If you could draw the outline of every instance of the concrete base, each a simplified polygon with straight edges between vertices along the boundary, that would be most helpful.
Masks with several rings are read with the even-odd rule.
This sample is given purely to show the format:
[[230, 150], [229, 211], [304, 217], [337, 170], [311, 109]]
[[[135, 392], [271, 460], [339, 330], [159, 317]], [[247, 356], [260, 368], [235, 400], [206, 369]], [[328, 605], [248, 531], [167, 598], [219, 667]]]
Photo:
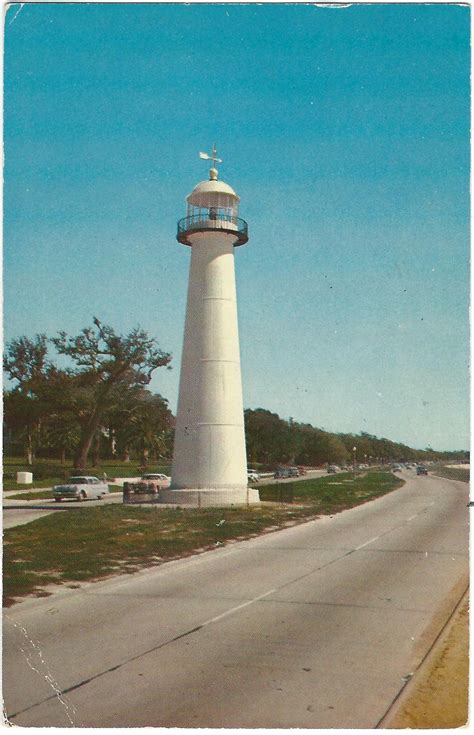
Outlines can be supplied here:
[[254, 504], [259, 502], [259, 494], [257, 488], [247, 487], [237, 487], [235, 488], [222, 489], [216, 488], [203, 488], [161, 489], [159, 495], [158, 503], [175, 504], [180, 506], [195, 507], [218, 507], [247, 504]]

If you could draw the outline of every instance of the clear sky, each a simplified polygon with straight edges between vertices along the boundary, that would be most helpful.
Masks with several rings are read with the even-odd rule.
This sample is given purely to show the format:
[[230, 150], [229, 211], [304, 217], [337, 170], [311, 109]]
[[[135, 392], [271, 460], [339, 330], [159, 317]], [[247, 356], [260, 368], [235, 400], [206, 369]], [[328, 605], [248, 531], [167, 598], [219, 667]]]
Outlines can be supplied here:
[[122, 333], [139, 324], [174, 356], [172, 371], [157, 371], [151, 385], [176, 407], [190, 251], [175, 241], [177, 219], [185, 215], [185, 195], [208, 174], [208, 165], [197, 156], [216, 141], [221, 158], [220, 174], [241, 196], [240, 215], [249, 222], [250, 242], [235, 251], [245, 407], [262, 407], [332, 431], [369, 432], [418, 447], [465, 448], [469, 446], [468, 306], [469, 296], [469, 7], [457, 5], [355, 5], [345, 8], [294, 5], [28, 4], [10, 6], [5, 23], [4, 339], [63, 329], [74, 335], [96, 315]]

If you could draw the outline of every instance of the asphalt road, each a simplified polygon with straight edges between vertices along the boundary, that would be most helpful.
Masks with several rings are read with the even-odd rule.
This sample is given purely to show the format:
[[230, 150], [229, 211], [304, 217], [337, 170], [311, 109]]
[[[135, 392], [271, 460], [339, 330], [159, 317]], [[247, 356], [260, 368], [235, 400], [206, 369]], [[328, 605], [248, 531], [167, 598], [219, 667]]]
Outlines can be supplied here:
[[27, 600], [5, 611], [4, 634], [4, 700], [11, 723], [20, 726], [86, 726], [117, 727], [146, 726], [280, 728], [374, 728], [423, 659], [468, 584], [468, 485], [460, 482], [405, 472], [406, 486], [358, 508], [128, 576], [60, 592], [49, 598]]
[[76, 501], [66, 501], [58, 503], [51, 498], [27, 501], [3, 499], [3, 515], [2, 522], [3, 528], [7, 529], [20, 525], [24, 525], [32, 521], [55, 512], [68, 511], [74, 510], [78, 508], [89, 507], [112, 503], [121, 503], [123, 499], [122, 492], [118, 493], [112, 493], [101, 500], [95, 500], [85, 501], [80, 503]]

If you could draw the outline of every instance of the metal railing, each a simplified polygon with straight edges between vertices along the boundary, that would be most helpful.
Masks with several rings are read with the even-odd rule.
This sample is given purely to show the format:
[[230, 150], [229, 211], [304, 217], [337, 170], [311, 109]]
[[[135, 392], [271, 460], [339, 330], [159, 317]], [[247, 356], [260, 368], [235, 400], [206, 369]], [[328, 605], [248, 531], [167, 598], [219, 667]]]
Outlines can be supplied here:
[[182, 243], [188, 245], [192, 244], [188, 238], [189, 234], [196, 231], [213, 231], [217, 230], [227, 232], [236, 236], [237, 240], [234, 244], [234, 246], [245, 244], [248, 240], [248, 226], [246, 221], [238, 217], [216, 211], [211, 209], [208, 211], [182, 218], [178, 221], [177, 240]]

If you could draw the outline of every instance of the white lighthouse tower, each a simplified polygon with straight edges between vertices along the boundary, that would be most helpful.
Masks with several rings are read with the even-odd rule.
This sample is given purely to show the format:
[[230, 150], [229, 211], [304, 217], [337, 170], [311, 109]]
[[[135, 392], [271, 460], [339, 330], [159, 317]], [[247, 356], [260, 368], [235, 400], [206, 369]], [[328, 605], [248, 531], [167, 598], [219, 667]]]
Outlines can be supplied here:
[[234, 247], [248, 242], [247, 223], [238, 217], [239, 198], [231, 187], [218, 179], [216, 148], [211, 155], [200, 153], [200, 157], [213, 161], [209, 179], [198, 184], [187, 198], [187, 216], [179, 221], [177, 238], [180, 243], [191, 247], [191, 260], [188, 289], [187, 304], [171, 482], [170, 488], [160, 493], [160, 501], [193, 506], [221, 506], [259, 501], [258, 491], [248, 487], [238, 330], [234, 259]]

